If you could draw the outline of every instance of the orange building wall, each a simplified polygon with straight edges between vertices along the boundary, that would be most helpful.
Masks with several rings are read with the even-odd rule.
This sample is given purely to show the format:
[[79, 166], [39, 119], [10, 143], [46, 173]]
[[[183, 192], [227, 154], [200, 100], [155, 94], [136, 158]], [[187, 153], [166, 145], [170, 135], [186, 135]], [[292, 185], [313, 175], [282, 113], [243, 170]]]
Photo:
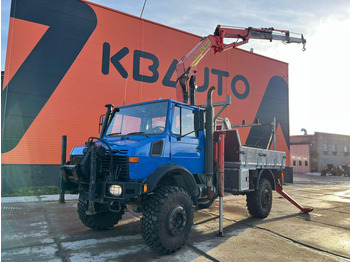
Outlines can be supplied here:
[[[25, 109], [12, 128], [8, 126], [2, 136], [3, 151], [1, 164], [59, 165], [61, 156], [61, 135], [68, 135], [68, 153], [73, 146], [84, 143], [89, 136], [98, 136], [98, 117], [105, 112], [104, 104], [112, 103], [116, 106], [161, 98], [176, 98], [175, 88], [166, 85], [166, 76], [174, 60], [178, 60], [200, 41], [201, 37], [84, 1], [70, 0], [78, 6], [87, 6], [92, 15], [96, 15], [96, 26], [69, 68], [57, 85], [51, 95], [47, 95], [47, 100], [40, 111], [26, 127], [21, 126], [21, 120], [26, 121]], [[197, 85], [203, 86], [205, 70], [209, 70], [209, 87], [213, 85], [217, 87], [213, 97], [214, 102], [224, 101], [227, 95], [231, 95], [232, 103], [221, 116], [230, 118], [232, 124], [239, 124], [244, 119], [248, 124], [254, 121], [264, 96], [267, 86], [275, 76], [288, 87], [288, 64], [238, 49], [234, 49], [227, 52], [215, 55], [211, 52], [202, 60], [197, 70]], [[11, 17], [3, 88], [2, 95], [6, 101], [2, 106], [5, 127], [10, 121], [11, 113], [6, 105], [11, 106], [15, 111], [18, 98], [23, 89], [25, 94], [26, 86], [15, 86], [13, 79], [23, 72], [22, 68], [32, 53], [41, 41], [50, 33], [60, 39], [62, 32], [53, 32], [53, 25], [42, 24], [17, 17], [14, 9]], [[47, 6], [35, 7], [44, 20], [51, 14], [61, 14], [62, 18], [70, 17], [75, 20], [80, 19], [80, 13], [70, 9], [55, 12], [53, 3], [58, 2], [52, 0]], [[243, 99], [236, 98], [232, 90], [232, 81], [237, 76], [242, 76], [249, 82], [249, 95]], [[277, 150], [286, 151], [289, 155], [289, 138], [288, 111], [284, 117], [288, 127], [287, 134], [282, 132], [280, 124], [277, 129]], [[159, 74], [155, 81], [151, 83], [134, 79], [139, 75], [152, 78], [154, 73], [150, 67], [155, 66], [152, 59], [137, 56], [140, 52], [157, 58], [159, 64], [155, 71]], [[111, 61], [112, 57], [121, 50], [128, 52], [118, 61], [129, 75], [125, 78], [121, 75]], [[41, 63], [34, 63], [32, 69], [37, 79], [51, 77], [49, 68], [40, 68]], [[229, 77], [223, 77], [222, 94], [218, 95], [218, 77], [214, 70], [228, 71]], [[235, 86], [238, 93], [243, 94], [247, 88], [240, 79]], [[205, 104], [206, 92], [198, 92], [197, 104]], [[241, 139], [244, 144], [249, 134], [250, 128], [240, 130]], [[288, 108], [288, 92], [286, 88], [283, 104]], [[10, 132], [19, 128], [24, 130], [23, 135]], [[176, 73], [171, 71], [171, 81], [176, 81]], [[281, 101], [277, 93], [275, 97], [269, 97], [274, 101]], [[108, 74], [102, 72], [102, 66], [109, 69]], [[135, 62], [140, 64], [139, 70], [135, 72]], [[43, 90], [47, 87], [38, 84], [37, 88]], [[110, 45], [109, 55], [104, 46]], [[56, 55], [57, 65], [62, 57]], [[215, 29], [215, 24], [212, 28], [208, 28], [208, 33]], [[274, 110], [274, 106], [266, 111]], [[48, 49], [41, 52], [50, 52]], [[12, 93], [11, 90], [20, 90]], [[69, 47], [59, 46], [64, 49]], [[85, 18], [81, 18], [83, 24]]]

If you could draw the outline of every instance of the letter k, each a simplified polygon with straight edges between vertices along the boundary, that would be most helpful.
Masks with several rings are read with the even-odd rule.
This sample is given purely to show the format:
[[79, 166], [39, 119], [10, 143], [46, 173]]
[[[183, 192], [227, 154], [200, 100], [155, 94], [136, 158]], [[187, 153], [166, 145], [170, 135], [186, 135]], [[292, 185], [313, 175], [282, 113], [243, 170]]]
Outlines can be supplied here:
[[[120, 62], [120, 60], [126, 56], [129, 52], [129, 49], [126, 47], [124, 47], [110, 58], [110, 60], [113, 65], [124, 79], [128, 77], [128, 73], [125, 69]], [[110, 47], [109, 43], [105, 42], [103, 45], [102, 67], [102, 73], [106, 75], [109, 74], [109, 63], [110, 51]]]

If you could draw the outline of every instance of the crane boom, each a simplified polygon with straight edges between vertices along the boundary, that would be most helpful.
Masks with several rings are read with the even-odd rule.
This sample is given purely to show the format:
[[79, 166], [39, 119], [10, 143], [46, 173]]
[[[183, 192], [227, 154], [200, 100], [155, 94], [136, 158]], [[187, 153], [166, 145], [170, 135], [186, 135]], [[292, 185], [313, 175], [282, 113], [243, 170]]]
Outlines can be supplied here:
[[[214, 54], [234, 48], [247, 43], [250, 39], [273, 40], [282, 41], [288, 43], [299, 43], [303, 44], [303, 51], [305, 51], [306, 40], [301, 33], [299, 37], [293, 36], [292, 38], [289, 31], [285, 30], [279, 30], [272, 28], [255, 28], [249, 27], [245, 29], [239, 28], [229, 27], [218, 25], [213, 35], [209, 35], [205, 37], [177, 64], [176, 69], [178, 78], [176, 86], [177, 100], [182, 102], [187, 103], [190, 95], [190, 102], [193, 106], [195, 103], [195, 88], [196, 90], [195, 68], [201, 60], [208, 52], [211, 48], [214, 50]], [[236, 41], [229, 44], [224, 43], [224, 38], [230, 38], [237, 39]]]

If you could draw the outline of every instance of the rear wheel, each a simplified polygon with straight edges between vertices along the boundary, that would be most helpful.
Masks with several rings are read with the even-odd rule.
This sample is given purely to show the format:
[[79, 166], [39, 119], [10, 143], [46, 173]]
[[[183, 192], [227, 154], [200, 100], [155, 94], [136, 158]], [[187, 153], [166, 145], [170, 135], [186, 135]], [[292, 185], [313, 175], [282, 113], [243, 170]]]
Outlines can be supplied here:
[[184, 245], [189, 236], [193, 222], [193, 212], [192, 201], [189, 195], [182, 188], [173, 186], [165, 186], [157, 189], [153, 194], [148, 196], [143, 207], [143, 216], [141, 220], [142, 235], [147, 245], [158, 252], [165, 254], [173, 253]]
[[105, 230], [110, 229], [120, 221], [125, 211], [125, 206], [123, 203], [119, 212], [115, 212], [109, 211], [108, 206], [97, 203], [95, 203], [95, 208], [97, 212], [96, 214], [92, 215], [87, 215], [86, 212], [88, 209], [88, 201], [84, 200], [79, 200], [78, 205], [78, 211], [79, 217], [83, 224], [90, 228], [94, 230]]
[[267, 179], [263, 178], [261, 178], [259, 183], [259, 187], [258, 190], [248, 193], [246, 198], [248, 210], [250, 214], [254, 217], [259, 218], [265, 218], [269, 215], [272, 205], [272, 188], [270, 183]]

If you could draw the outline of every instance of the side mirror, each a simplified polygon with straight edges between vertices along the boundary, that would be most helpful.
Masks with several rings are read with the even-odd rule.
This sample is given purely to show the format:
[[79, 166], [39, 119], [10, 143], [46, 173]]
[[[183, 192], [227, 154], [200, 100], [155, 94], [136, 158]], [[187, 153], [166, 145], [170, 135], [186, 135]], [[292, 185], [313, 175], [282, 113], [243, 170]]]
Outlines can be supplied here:
[[195, 131], [203, 131], [204, 129], [204, 111], [202, 110], [197, 110], [199, 111], [194, 111], [194, 127]]
[[99, 118], [99, 135], [101, 132], [101, 130], [105, 116], [105, 114], [102, 114]]

